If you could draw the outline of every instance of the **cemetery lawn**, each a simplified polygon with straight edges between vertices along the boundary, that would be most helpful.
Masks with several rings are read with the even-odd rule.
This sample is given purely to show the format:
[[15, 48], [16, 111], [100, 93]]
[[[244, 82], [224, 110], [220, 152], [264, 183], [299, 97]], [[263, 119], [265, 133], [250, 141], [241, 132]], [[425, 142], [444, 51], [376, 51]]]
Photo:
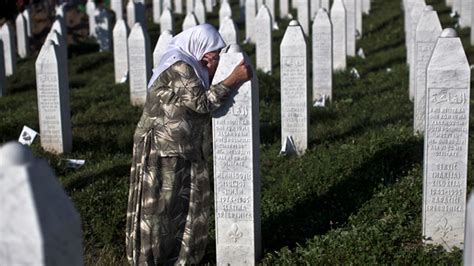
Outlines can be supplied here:
[[[413, 105], [408, 99], [408, 69], [406, 65], [403, 17], [399, 0], [374, 0], [370, 16], [364, 16], [364, 35], [356, 45], [363, 48], [367, 59], [351, 58], [348, 62], [348, 70], [334, 75], [334, 100], [327, 108], [310, 109], [309, 151], [302, 157], [277, 157], [280, 147], [280, 95], [278, 50], [288, 20], [282, 21], [279, 30], [274, 32], [274, 71], [271, 77], [258, 72], [260, 87], [260, 108], [262, 211], [263, 264], [457, 264], [462, 263], [462, 251], [458, 249], [446, 253], [441, 247], [423, 245], [421, 231], [423, 139], [413, 136]], [[73, 143], [73, 153], [58, 156], [42, 151], [38, 139], [32, 146], [35, 155], [47, 159], [82, 217], [85, 265], [125, 265], [125, 222], [129, 175], [132, 153], [132, 136], [142, 109], [130, 106], [128, 84], [114, 85], [113, 57], [112, 53], [99, 53], [97, 46], [90, 41], [69, 47], [69, 72]], [[7, 96], [0, 98], [0, 143], [17, 139], [24, 124], [39, 131], [34, 65], [35, 59], [19, 60], [17, 72], [7, 80]], [[444, 0], [431, 0], [441, 19], [444, 28], [456, 23], [449, 15], [450, 11], [444, 4]], [[212, 215], [208, 247], [203, 263], [215, 264], [214, 218]], [[78, 169], [65, 168], [65, 158], [86, 159], [85, 165]], [[474, 55], [469, 43], [469, 29], [459, 30], [469, 59]], [[155, 45], [160, 29], [149, 21], [151, 48]], [[472, 166], [473, 148], [469, 149], [468, 189], [473, 185]], [[254, 46], [244, 45], [246, 51], [254, 61]], [[348, 71], [354, 66], [362, 78], [356, 78]], [[217, 26], [217, 11], [208, 20]], [[178, 17], [176, 25], [180, 25], [184, 17]]]

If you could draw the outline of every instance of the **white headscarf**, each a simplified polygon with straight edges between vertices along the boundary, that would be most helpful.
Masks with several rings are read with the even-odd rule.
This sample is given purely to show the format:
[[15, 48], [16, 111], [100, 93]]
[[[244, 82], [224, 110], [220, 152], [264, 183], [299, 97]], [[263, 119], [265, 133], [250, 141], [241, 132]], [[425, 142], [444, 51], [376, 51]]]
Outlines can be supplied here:
[[200, 60], [203, 58], [204, 54], [221, 49], [225, 47], [225, 43], [224, 41], [216, 29], [211, 24], [204, 24], [192, 27], [182, 32], [174, 37], [165, 51], [159, 63], [153, 70], [153, 74], [148, 84], [149, 89], [153, 83], [158, 77], [158, 76], [176, 62], [183, 61], [191, 65], [194, 70], [201, 81], [205, 89], [209, 88], [209, 74], [207, 68], [201, 64]]

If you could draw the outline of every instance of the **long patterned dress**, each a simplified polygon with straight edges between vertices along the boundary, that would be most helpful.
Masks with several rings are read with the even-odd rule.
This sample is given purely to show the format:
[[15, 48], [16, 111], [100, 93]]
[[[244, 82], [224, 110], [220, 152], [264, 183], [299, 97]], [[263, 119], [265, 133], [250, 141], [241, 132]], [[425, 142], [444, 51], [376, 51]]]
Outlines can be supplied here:
[[210, 121], [210, 112], [218, 108], [226, 99], [231, 89], [221, 84], [211, 86], [209, 90], [205, 90], [192, 67], [181, 61], [174, 64], [160, 75], [150, 89], [142, 116], [135, 131], [126, 226], [126, 251], [129, 262], [133, 265], [196, 264], [202, 259], [207, 244], [208, 222], [210, 207], [210, 188], [207, 166], [203, 150], [204, 132]]

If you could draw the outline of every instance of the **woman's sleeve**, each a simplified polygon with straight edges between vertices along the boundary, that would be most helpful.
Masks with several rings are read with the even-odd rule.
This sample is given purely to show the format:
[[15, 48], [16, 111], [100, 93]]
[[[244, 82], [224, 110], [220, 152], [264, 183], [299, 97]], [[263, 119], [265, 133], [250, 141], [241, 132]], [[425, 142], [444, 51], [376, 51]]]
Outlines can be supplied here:
[[189, 65], [185, 63], [178, 63], [172, 66], [174, 71], [177, 75], [171, 79], [172, 85], [179, 95], [182, 103], [188, 108], [199, 113], [209, 113], [220, 107], [228, 97], [231, 90], [231, 88], [225, 86], [221, 83], [210, 86], [210, 90], [206, 90], [197, 76], [193, 68]]

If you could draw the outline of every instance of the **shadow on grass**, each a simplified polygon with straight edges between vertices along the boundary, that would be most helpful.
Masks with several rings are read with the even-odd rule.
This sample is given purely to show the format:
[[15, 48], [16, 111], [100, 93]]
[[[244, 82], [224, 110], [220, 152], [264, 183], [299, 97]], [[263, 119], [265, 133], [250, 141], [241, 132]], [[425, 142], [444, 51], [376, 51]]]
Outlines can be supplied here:
[[121, 164], [112, 166], [101, 171], [97, 172], [88, 172], [87, 174], [75, 176], [75, 177], [69, 180], [66, 180], [63, 182], [64, 188], [68, 193], [75, 190], [79, 190], [101, 179], [107, 179], [119, 177], [128, 176], [130, 169], [130, 164], [126, 163]]

